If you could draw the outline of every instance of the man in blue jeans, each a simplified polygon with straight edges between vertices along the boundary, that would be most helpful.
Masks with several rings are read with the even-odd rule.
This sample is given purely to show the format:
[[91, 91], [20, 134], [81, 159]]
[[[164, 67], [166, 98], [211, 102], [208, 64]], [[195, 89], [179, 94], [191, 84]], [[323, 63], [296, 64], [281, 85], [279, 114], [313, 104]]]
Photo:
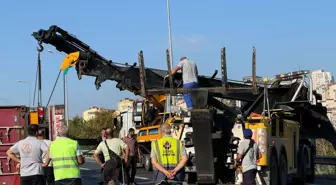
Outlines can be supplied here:
[[[190, 60], [186, 57], [182, 57], [180, 60], [180, 61], [176, 67], [172, 70], [172, 74], [176, 73], [178, 71], [181, 69], [182, 70], [183, 88], [197, 88], [199, 87], [198, 82], [198, 72], [196, 63]], [[192, 107], [192, 102], [190, 93], [186, 93], [188, 94], [184, 94], [184, 99], [186, 103], [188, 109], [191, 109]]]

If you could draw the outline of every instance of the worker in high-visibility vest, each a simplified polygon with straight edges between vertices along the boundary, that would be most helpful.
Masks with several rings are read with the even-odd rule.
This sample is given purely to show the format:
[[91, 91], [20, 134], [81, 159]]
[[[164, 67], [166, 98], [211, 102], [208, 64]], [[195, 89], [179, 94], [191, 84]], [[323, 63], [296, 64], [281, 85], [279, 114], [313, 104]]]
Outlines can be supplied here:
[[161, 133], [163, 137], [157, 140], [152, 141], [151, 152], [151, 160], [154, 167], [154, 184], [156, 184], [166, 180], [170, 180], [183, 181], [184, 179], [184, 172], [185, 174], [184, 168], [187, 161], [188, 160], [186, 151], [181, 141], [176, 139], [171, 136], [171, 128], [169, 124], [162, 124], [160, 128]]
[[54, 141], [52, 143], [50, 147], [49, 154], [45, 163], [44, 162], [44, 166], [48, 165], [51, 160], [53, 165], [54, 170], [55, 184], [58, 185], [82, 185], [81, 181], [80, 170], [79, 165], [84, 164], [85, 160], [83, 156], [77, 141], [73, 140], [69, 138], [69, 129], [65, 126], [61, 126], [60, 131], [60, 137]]

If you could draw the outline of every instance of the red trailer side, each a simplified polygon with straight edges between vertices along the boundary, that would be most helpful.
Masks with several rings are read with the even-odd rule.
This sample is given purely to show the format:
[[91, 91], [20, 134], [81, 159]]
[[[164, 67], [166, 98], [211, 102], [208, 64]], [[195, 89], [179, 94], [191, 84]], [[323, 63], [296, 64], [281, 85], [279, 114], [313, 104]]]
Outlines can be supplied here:
[[20, 185], [20, 177], [18, 172], [15, 167], [16, 167], [16, 163], [8, 158], [6, 152], [13, 145], [20, 140], [25, 138], [26, 129], [29, 122], [29, 109], [24, 106], [0, 106], [0, 184]]

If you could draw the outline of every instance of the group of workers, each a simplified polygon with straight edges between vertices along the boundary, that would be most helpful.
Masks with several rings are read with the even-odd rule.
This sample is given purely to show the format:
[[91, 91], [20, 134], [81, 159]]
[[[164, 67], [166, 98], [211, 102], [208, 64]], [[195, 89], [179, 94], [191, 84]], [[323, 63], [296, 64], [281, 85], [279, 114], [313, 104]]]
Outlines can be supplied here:
[[121, 139], [114, 137], [115, 133], [112, 128], [102, 129], [102, 135], [99, 140], [101, 141], [96, 150], [94, 154], [94, 158], [101, 168], [101, 175], [100, 184], [109, 185], [115, 185], [117, 180], [125, 184], [135, 184], [134, 180], [136, 172], [137, 162], [140, 158], [140, 154], [138, 146], [136, 141], [135, 134], [135, 130], [132, 128], [129, 129], [127, 136]]
[[[127, 136], [121, 139], [114, 137], [114, 131], [110, 128], [103, 129], [101, 138], [99, 140], [101, 141], [94, 154], [94, 159], [102, 169], [101, 180], [100, 184], [107, 185], [115, 185], [117, 181], [129, 185], [136, 184], [135, 179], [138, 159], [140, 161], [140, 153], [136, 138], [134, 129], [130, 128]], [[161, 124], [160, 130], [163, 136], [162, 138], [152, 142], [151, 159], [154, 169], [154, 184], [158, 184], [169, 181], [178, 182], [182, 182], [184, 178], [184, 167], [188, 159], [186, 151], [180, 140], [174, 139], [171, 135], [171, 128], [169, 124]]]
[[39, 129], [39, 125], [32, 124], [28, 126], [27, 131], [28, 136], [25, 139], [21, 140], [12, 146], [7, 152], [9, 158], [17, 163], [16, 167], [20, 173], [20, 185], [73, 185], [81, 185], [81, 181], [79, 165], [84, 164], [85, 160], [83, 156], [77, 141], [73, 140], [69, 138], [69, 128], [63, 125], [60, 129], [59, 138], [52, 142], [45, 139], [45, 132], [43, 129]]
[[[85, 160], [77, 142], [69, 138], [69, 128], [61, 125], [59, 138], [52, 142], [45, 139], [45, 132], [36, 125], [29, 125], [27, 129], [28, 131], [28, 137], [18, 142], [7, 151], [7, 155], [18, 164], [17, 167], [20, 171], [20, 185], [82, 185], [79, 165], [84, 164]], [[115, 185], [118, 180], [122, 183], [128, 185], [135, 184], [136, 165], [138, 160], [140, 160], [140, 153], [133, 128], [129, 129], [128, 135], [121, 139], [114, 137], [115, 132], [110, 128], [102, 129], [102, 135], [99, 139], [99, 144], [94, 154], [94, 159], [101, 168], [101, 175], [100, 184], [105, 185]], [[160, 130], [163, 137], [157, 140], [152, 141], [150, 157], [154, 169], [153, 184], [164, 184], [168, 182], [171, 184], [180, 184], [184, 179], [184, 167], [188, 160], [186, 150], [181, 141], [176, 139], [171, 136], [171, 128], [169, 124], [161, 124]], [[255, 184], [255, 179], [257, 171], [257, 161], [260, 157], [258, 147], [252, 138], [252, 131], [245, 128], [244, 133], [245, 140], [239, 143], [238, 151], [237, 162], [242, 164], [243, 172], [243, 181], [244, 185]], [[182, 57], [178, 65], [172, 71], [172, 75], [182, 68], [184, 88], [198, 88], [198, 83], [197, 77], [198, 73], [196, 64], [185, 57]], [[192, 103], [190, 94], [185, 94], [184, 97], [188, 109], [192, 108]]]

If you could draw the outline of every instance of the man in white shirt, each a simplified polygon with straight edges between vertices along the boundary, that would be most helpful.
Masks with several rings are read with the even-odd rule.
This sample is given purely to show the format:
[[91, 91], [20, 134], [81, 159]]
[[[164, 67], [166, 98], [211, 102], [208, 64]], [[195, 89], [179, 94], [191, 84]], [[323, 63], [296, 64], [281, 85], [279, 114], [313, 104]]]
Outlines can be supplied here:
[[43, 162], [42, 158], [48, 151], [48, 146], [44, 142], [37, 139], [36, 137], [38, 129], [38, 125], [30, 124], [27, 129], [28, 135], [25, 139], [19, 141], [12, 146], [7, 152], [8, 157], [12, 160], [19, 164], [20, 168], [20, 185], [45, 185], [44, 178], [44, 173], [42, 163]]
[[[102, 180], [104, 185], [111, 185], [109, 184], [115, 185], [116, 181], [119, 176], [119, 180], [122, 181], [123, 180], [122, 175], [124, 175], [125, 176], [121, 170], [125, 167], [125, 163], [127, 163], [129, 152], [129, 148], [125, 142], [118, 138], [114, 138], [113, 135], [114, 134], [112, 129], [108, 128], [107, 128], [105, 132], [107, 137], [106, 140], [101, 142], [98, 146], [94, 154], [94, 158], [101, 168], [105, 168], [102, 176]], [[109, 148], [115, 155], [116, 153], [115, 157], [122, 158], [124, 157], [124, 162], [121, 163], [124, 163], [120, 165], [113, 163], [114, 159], [110, 160]], [[106, 162], [102, 162], [99, 157], [99, 153], [103, 153]], [[125, 179], [125, 183], [127, 183], [127, 179]], [[110, 166], [108, 166], [104, 165], [106, 164]], [[120, 166], [123, 165], [123, 167]]]
[[[55, 184], [54, 177], [53, 168], [52, 163], [48, 163], [50, 164], [46, 167], [44, 167], [44, 176], [47, 183], [47, 185], [53, 185]], [[43, 129], [39, 129], [37, 133], [37, 137], [38, 139], [43, 141], [48, 147], [49, 149], [52, 141], [45, 139], [46, 138], [45, 135], [46, 134], [44, 130]], [[43, 156], [43, 163], [47, 162], [46, 161], [46, 156], [47, 155]]]
[[[199, 87], [198, 82], [198, 71], [197, 66], [195, 62], [190, 60], [186, 57], [182, 57], [180, 60], [180, 61], [176, 67], [171, 71], [172, 75], [176, 73], [177, 71], [182, 70], [183, 88], [197, 88]], [[188, 109], [191, 109], [192, 107], [192, 101], [190, 93], [187, 93], [183, 95]]]
[[257, 160], [261, 159], [261, 154], [257, 145], [252, 138], [253, 134], [252, 130], [250, 129], [245, 129], [244, 132], [244, 140], [242, 140], [239, 144], [238, 150], [238, 154], [236, 159], [239, 164], [241, 160], [242, 165], [243, 179], [243, 184], [246, 185], [256, 185], [256, 181], [255, 180], [257, 172]]

